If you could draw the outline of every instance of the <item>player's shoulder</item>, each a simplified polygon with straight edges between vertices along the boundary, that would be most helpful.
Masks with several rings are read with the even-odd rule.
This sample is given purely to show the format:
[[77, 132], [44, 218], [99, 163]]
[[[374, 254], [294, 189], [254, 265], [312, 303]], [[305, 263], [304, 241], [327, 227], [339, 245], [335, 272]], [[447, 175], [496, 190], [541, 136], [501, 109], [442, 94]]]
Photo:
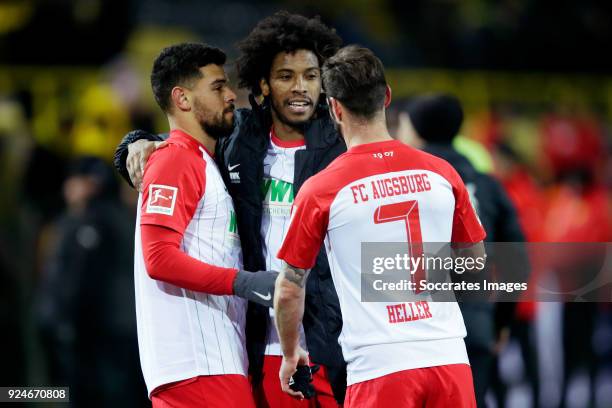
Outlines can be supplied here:
[[158, 149], [151, 154], [149, 161], [154, 162], [162, 162], [172, 164], [178, 166], [185, 164], [191, 165], [196, 164], [205, 164], [204, 152], [195, 149], [183, 141], [170, 138], [165, 146]]
[[150, 181], [161, 179], [159, 178], [179, 180], [184, 178], [198, 180], [205, 178], [205, 171], [207, 164], [202, 152], [196, 150], [178, 141], [169, 140], [167, 145], [158, 149], [152, 153], [146, 164], [144, 174], [144, 179]]
[[335, 159], [324, 169], [307, 179], [300, 189], [298, 193], [318, 198], [332, 198], [346, 185], [355, 180], [354, 176], [350, 171], [350, 167], [346, 167], [346, 152]]
[[313, 197], [324, 197], [334, 195], [342, 188], [344, 179], [344, 172], [342, 167], [338, 165], [342, 160], [340, 155], [334, 160], [327, 167], [316, 174], [308, 178], [301, 187], [299, 193]]

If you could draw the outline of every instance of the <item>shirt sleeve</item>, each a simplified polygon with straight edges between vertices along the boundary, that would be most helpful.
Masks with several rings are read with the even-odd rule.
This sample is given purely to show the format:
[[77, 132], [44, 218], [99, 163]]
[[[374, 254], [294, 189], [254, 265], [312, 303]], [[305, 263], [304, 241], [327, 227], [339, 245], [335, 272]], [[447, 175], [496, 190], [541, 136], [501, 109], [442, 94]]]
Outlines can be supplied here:
[[206, 179], [205, 181], [206, 162], [197, 155], [179, 146], [172, 145], [154, 152], [146, 166], [143, 181], [143, 194], [140, 220], [142, 249], [147, 272], [151, 278], [169, 283], [182, 288], [218, 295], [228, 295], [233, 293], [233, 282], [237, 273], [237, 269], [220, 267], [206, 263], [191, 257], [179, 249], [186, 229], [194, 215], [198, 205], [205, 193]]
[[277, 255], [278, 258], [283, 260], [292, 266], [304, 269], [309, 269], [313, 267], [325, 237], [329, 220], [329, 204], [321, 197], [317, 197], [317, 194], [312, 187], [314, 178], [310, 178], [303, 186], [298, 193], [293, 206], [289, 228], [282, 245]]
[[146, 165], [143, 180], [143, 192], [140, 221], [140, 225], [156, 225], [168, 228], [182, 234], [193, 217], [198, 204], [204, 194], [206, 181], [205, 176], [206, 162], [195, 154], [181, 147], [171, 145], [153, 153]]
[[453, 224], [451, 240], [452, 243], [464, 243], [468, 244], [480, 242], [486, 237], [485, 231], [471, 203], [468, 192], [461, 178], [453, 168], [453, 191], [455, 198], [455, 206], [453, 220]]
[[155, 225], [142, 225], [141, 230], [141, 238], [143, 254], [148, 275], [153, 279], [163, 281], [185, 289], [217, 295], [233, 295], [233, 284], [238, 271], [233, 268], [226, 268], [208, 264], [191, 257], [180, 250], [180, 244], [184, 235], [170, 229]]

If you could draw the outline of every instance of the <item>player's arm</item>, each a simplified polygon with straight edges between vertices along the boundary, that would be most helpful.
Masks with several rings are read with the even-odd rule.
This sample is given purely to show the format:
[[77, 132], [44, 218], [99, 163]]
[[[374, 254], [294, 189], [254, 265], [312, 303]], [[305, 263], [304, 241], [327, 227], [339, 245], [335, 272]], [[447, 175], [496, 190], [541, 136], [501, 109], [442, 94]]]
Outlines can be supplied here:
[[276, 281], [274, 301], [275, 315], [276, 323], [279, 333], [283, 355], [290, 357], [297, 357], [298, 353], [300, 333], [299, 328], [299, 324], [303, 318], [305, 297], [305, 284], [310, 270], [294, 267], [283, 261], [283, 267]]
[[292, 390], [289, 386], [291, 376], [295, 373], [297, 366], [302, 365], [309, 365], [308, 356], [299, 344], [300, 334], [299, 326], [304, 314], [305, 292], [305, 284], [310, 270], [294, 267], [284, 262], [282, 270], [276, 281], [276, 286], [274, 299], [275, 319], [283, 354], [283, 361], [279, 375], [283, 391], [302, 400], [305, 396], [300, 392]]
[[140, 191], [144, 170], [147, 161], [152, 152], [164, 145], [164, 141], [168, 135], [164, 134], [160, 135], [152, 134], [142, 130], [135, 130], [126, 134], [115, 150], [114, 159], [114, 165], [116, 169], [126, 182], [131, 186], [136, 188]]
[[[250, 272], [208, 264], [192, 257], [180, 249], [184, 233], [195, 213], [198, 204], [205, 191], [205, 170], [204, 163], [194, 155], [179, 148], [160, 151], [145, 172], [140, 222], [142, 250], [147, 272], [151, 278], [169, 283], [186, 289], [218, 295], [237, 295], [271, 307], [275, 280], [278, 274], [273, 271]], [[160, 208], [157, 204], [158, 197], [165, 197], [167, 205]], [[256, 296], [253, 292], [268, 293], [268, 296]], [[155, 194], [155, 190], [160, 190], [162, 194]]]
[[314, 265], [328, 226], [329, 214], [329, 203], [315, 187], [316, 176], [307, 181], [300, 190], [295, 200], [292, 210], [291, 221], [286, 235], [277, 257], [284, 261], [281, 273], [277, 279], [275, 295], [275, 320], [283, 353], [283, 360], [279, 374], [282, 390], [294, 397], [303, 398], [304, 393], [293, 391], [290, 386], [290, 379], [296, 373], [298, 365], [308, 364], [307, 354], [299, 345], [299, 325], [303, 317], [305, 296], [305, 286], [309, 271]]
[[264, 271], [250, 272], [233, 268], [227, 268], [213, 265], [194, 259], [179, 249], [183, 238], [183, 234], [166, 227], [154, 225], [141, 225], [141, 235], [143, 254], [148, 275], [153, 279], [166, 282], [187, 289], [217, 295], [236, 295], [271, 308], [275, 281], [278, 275], [276, 271]]
[[180, 250], [180, 244], [183, 238], [183, 234], [166, 227], [155, 225], [141, 225], [141, 237], [143, 253], [147, 272], [152, 279], [166, 282], [185, 289], [218, 295], [233, 295], [233, 283], [239, 270], [232, 268], [225, 268], [205, 263], [189, 256]]

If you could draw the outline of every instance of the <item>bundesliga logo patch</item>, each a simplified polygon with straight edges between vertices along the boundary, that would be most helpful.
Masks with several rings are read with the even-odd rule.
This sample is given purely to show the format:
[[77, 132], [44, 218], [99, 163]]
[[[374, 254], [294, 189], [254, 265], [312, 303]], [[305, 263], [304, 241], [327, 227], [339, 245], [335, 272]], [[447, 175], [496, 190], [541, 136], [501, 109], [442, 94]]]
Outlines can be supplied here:
[[174, 210], [178, 188], [170, 186], [151, 184], [149, 187], [149, 195], [146, 209], [146, 213], [155, 213], [168, 215], [172, 215]]

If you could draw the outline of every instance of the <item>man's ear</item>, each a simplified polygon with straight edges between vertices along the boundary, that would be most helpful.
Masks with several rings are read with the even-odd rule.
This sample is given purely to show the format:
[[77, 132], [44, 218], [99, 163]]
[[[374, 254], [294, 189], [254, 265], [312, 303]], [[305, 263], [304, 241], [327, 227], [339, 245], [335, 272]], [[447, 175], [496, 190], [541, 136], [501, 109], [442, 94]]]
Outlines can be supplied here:
[[191, 103], [189, 97], [186, 92], [184, 88], [176, 86], [172, 89], [171, 94], [171, 98], [174, 106], [176, 106], [179, 110], [184, 111], [191, 111]]
[[386, 89], [385, 102], [384, 104], [385, 108], [388, 108], [392, 100], [392, 91], [389, 85], [386, 85]]
[[327, 100], [332, 117], [336, 122], [340, 123], [342, 120], [342, 107], [338, 101], [334, 98], [328, 96]]
[[263, 78], [262, 78], [259, 83], [261, 91], [263, 96], [266, 97], [270, 95], [270, 87], [267, 80]]

